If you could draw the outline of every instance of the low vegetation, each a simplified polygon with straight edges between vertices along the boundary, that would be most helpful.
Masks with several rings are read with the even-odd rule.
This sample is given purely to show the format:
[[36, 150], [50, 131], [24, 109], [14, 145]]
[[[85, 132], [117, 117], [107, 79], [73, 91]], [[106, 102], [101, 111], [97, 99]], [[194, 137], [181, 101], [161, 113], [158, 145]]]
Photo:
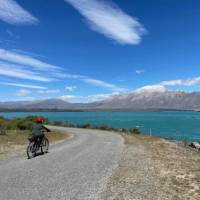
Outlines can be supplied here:
[[84, 124], [72, 124], [67, 122], [61, 121], [48, 121], [47, 123], [50, 125], [60, 126], [76, 128], [80, 128], [93, 129], [103, 130], [110, 131], [121, 132], [126, 133], [131, 135], [132, 134], [141, 134], [140, 130], [137, 128], [132, 128], [128, 129], [122, 128], [123, 129], [115, 128], [114, 128], [108, 125], [104, 124], [96, 125], [97, 126], [93, 125], [92, 125], [88, 123]]
[[[27, 139], [31, 133], [36, 116], [29, 116], [25, 118], [16, 118], [11, 120], [0, 117], [0, 155], [3, 154], [7, 153], [14, 152], [23, 148], [24, 148], [25, 144], [27, 144]], [[58, 132], [49, 132], [51, 133], [47, 133], [47, 137], [48, 137], [50, 142], [55, 142], [60, 141], [65, 139], [70, 135], [60, 133]], [[45, 119], [45, 123], [47, 124], [49, 119]]]
[[[5, 119], [4, 117], [0, 117], [0, 154], [3, 154], [7, 152], [12, 152], [23, 147], [27, 143], [27, 139], [31, 133], [34, 123], [36, 116], [30, 116], [23, 118]], [[45, 124], [50, 125], [79, 128], [94, 129], [110, 131], [125, 133], [129, 135], [134, 134], [139, 134], [141, 133], [139, 129], [135, 128], [127, 129], [119, 129], [111, 127], [110, 126], [105, 124], [99, 125], [92, 125], [88, 123], [84, 124], [73, 124], [63, 121], [49, 121], [46, 117], [45, 122]], [[51, 132], [47, 134], [50, 141], [51, 142], [59, 141], [67, 138], [69, 135], [64, 134], [56, 132]]]

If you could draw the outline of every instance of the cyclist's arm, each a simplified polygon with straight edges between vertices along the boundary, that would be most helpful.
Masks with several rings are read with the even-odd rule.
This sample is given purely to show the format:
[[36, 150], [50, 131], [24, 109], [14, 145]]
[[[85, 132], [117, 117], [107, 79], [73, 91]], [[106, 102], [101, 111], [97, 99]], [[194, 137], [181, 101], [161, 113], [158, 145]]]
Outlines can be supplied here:
[[46, 132], [50, 132], [51, 130], [44, 126], [43, 127]]

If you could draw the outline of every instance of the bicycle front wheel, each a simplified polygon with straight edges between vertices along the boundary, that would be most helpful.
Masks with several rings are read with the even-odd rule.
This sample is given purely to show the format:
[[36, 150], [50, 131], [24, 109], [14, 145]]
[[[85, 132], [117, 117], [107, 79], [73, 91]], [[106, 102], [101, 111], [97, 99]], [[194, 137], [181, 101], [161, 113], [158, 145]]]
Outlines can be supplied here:
[[34, 157], [35, 157], [36, 153], [36, 149], [34, 144], [36, 144], [34, 142], [30, 142], [28, 146], [27, 147], [27, 152], [26, 150], [28, 159], [30, 159]]
[[41, 149], [42, 153], [47, 153], [49, 148], [49, 142], [48, 138], [44, 137], [43, 141], [42, 142]]

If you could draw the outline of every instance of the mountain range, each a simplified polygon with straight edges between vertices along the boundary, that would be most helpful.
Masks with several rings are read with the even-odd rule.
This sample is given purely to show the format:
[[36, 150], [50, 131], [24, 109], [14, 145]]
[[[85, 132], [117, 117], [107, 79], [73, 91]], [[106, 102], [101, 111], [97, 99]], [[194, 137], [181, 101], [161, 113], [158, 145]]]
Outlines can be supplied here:
[[194, 92], [172, 91], [151, 91], [153, 92], [146, 91], [141, 92], [133, 92], [114, 95], [109, 98], [105, 100], [96, 102], [88, 103], [71, 103], [64, 101], [60, 99], [51, 99], [28, 101], [20, 101], [0, 102], [0, 109], [3, 110], [73, 110], [117, 110], [137, 111], [150, 110], [200, 110], [200, 92]]

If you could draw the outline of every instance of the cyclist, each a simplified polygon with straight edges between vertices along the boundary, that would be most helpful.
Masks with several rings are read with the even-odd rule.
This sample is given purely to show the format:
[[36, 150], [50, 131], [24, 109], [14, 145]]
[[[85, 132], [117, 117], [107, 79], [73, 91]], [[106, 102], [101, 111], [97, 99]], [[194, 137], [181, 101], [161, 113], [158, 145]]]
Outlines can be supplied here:
[[41, 142], [44, 137], [44, 131], [49, 132], [51, 131], [46, 127], [43, 125], [44, 119], [43, 117], [37, 117], [35, 121], [34, 128], [33, 128], [31, 136], [33, 136], [30, 138], [36, 142], [37, 141], [39, 141], [41, 144]]

